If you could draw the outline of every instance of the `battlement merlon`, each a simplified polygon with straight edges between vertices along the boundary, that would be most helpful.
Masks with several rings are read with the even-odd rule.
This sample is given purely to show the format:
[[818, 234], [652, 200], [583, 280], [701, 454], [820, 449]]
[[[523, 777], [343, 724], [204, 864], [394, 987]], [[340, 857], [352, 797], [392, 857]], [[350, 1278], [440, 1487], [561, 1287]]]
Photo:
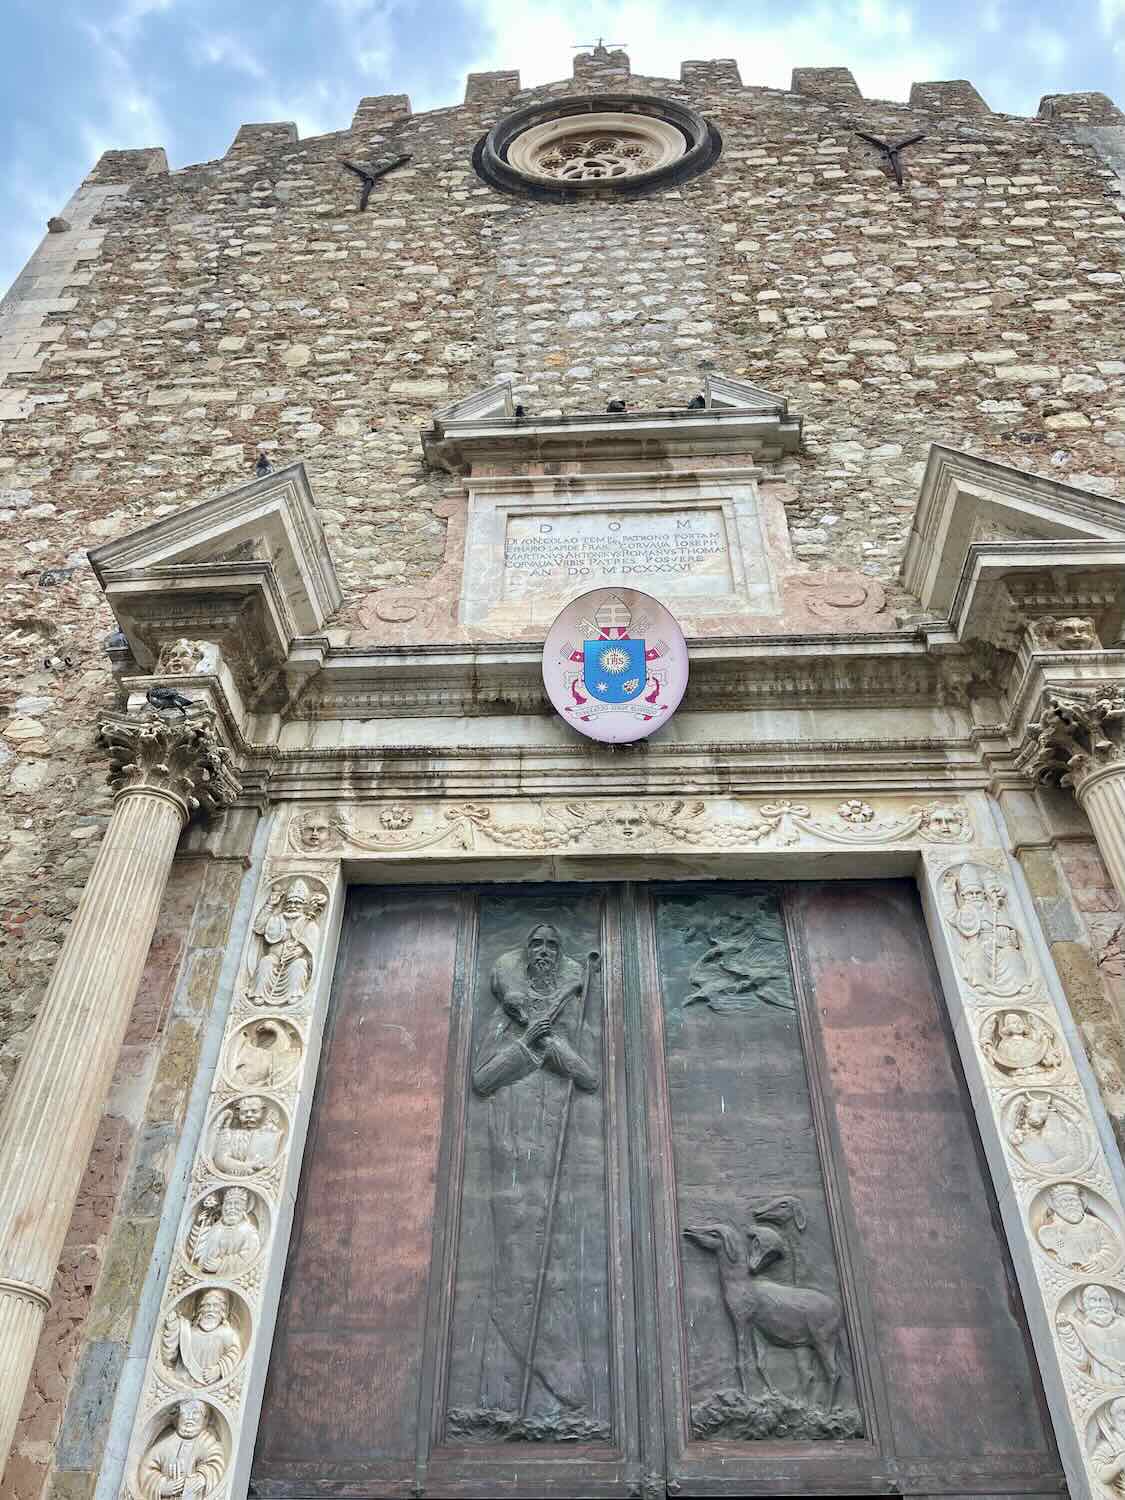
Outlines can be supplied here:
[[[913, 82], [906, 107], [894, 101], [867, 99], [847, 67], [793, 68], [788, 93], [833, 110], [850, 111], [860, 104], [889, 104], [931, 114], [968, 119], [993, 115], [992, 109], [968, 79]], [[1102, 154], [1125, 160], [1125, 137], [1118, 143], [1117, 130], [1125, 130], [1125, 114], [1106, 94], [1094, 91], [1044, 95], [1034, 118], [1068, 136], [1094, 146]], [[162, 147], [105, 151], [85, 180], [85, 186], [129, 185], [170, 173], [167, 158]], [[563, 82], [525, 90], [518, 70], [499, 70], [468, 74], [463, 105], [488, 114], [502, 112], [520, 95], [560, 93]], [[626, 91], [632, 78], [629, 56], [619, 48], [596, 47], [575, 55], [573, 77], [580, 90]], [[683, 61], [678, 81], [666, 80], [671, 89], [689, 88], [711, 96], [763, 91], [743, 84], [737, 62], [728, 58]], [[224, 156], [238, 160], [269, 156], [299, 142], [298, 130], [291, 120], [243, 124]], [[412, 119], [411, 101], [404, 93], [361, 98], [350, 125], [338, 135], [375, 135]], [[645, 91], [653, 92], [662, 80], [644, 77]]]

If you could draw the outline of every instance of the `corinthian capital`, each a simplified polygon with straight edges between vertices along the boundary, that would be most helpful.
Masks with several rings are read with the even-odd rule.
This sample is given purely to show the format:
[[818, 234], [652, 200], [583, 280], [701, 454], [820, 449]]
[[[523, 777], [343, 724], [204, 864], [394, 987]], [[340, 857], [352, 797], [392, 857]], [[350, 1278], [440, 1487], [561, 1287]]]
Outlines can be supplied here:
[[1125, 683], [1110, 683], [1086, 690], [1050, 691], [1044, 695], [1039, 719], [1029, 725], [1027, 743], [1020, 761], [1022, 767], [1039, 782], [1056, 782], [1080, 792], [1087, 779], [1096, 772], [1125, 759]]
[[196, 708], [180, 719], [169, 719], [152, 709], [133, 714], [104, 713], [99, 722], [99, 739], [110, 749], [112, 764], [108, 779], [116, 795], [144, 788], [172, 798], [181, 804], [186, 822], [200, 807], [210, 810], [228, 806], [242, 789], [229, 752], [218, 737], [214, 713]]

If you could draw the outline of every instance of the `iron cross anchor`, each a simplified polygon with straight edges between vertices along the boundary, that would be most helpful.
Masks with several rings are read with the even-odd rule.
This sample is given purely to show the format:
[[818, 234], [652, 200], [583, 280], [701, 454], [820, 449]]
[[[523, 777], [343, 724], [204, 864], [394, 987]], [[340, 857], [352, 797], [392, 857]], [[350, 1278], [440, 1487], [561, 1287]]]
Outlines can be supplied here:
[[877, 148], [890, 165], [897, 184], [901, 187], [904, 183], [899, 155], [902, 150], [925, 139], [925, 135], [921, 133], [902, 140], [892, 145], [856, 129], [855, 133], [862, 139]]
[[363, 184], [357, 210], [362, 212], [366, 209], [371, 192], [377, 180], [412, 159], [409, 153], [397, 157], [387, 163], [374, 168], [365, 168], [345, 159], [340, 158], [340, 164], [356, 176], [360, 178]]

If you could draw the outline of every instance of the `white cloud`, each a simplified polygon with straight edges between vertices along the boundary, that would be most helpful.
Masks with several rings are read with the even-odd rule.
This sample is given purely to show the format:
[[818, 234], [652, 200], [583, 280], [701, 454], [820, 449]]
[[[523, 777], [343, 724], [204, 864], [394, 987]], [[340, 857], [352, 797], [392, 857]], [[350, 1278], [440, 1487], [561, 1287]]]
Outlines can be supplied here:
[[1068, 52], [1068, 44], [1061, 34], [1049, 28], [1039, 25], [1029, 27], [1023, 38], [1024, 48], [1037, 62], [1048, 68], [1058, 68], [1066, 59]]
[[225, 67], [256, 79], [264, 79], [267, 75], [267, 70], [258, 57], [237, 38], [228, 34], [209, 33], [197, 36], [190, 46], [190, 54], [194, 60], [208, 65]]
[[488, 51], [468, 65], [470, 71], [519, 66], [525, 87], [565, 78], [574, 44], [594, 41], [600, 33], [609, 40], [625, 42], [635, 74], [677, 78], [681, 61], [734, 56], [745, 84], [786, 88], [794, 67], [850, 65], [863, 92], [871, 97], [906, 99], [911, 83], [949, 76], [953, 56], [949, 47], [915, 37], [911, 9], [885, 0], [849, 0], [844, 4], [821, 4], [800, 15], [772, 10], [761, 20], [708, 15], [669, 0], [606, 5], [590, 0], [572, 6], [549, 0], [530, 7], [517, 0], [478, 0], [480, 11], [493, 30], [494, 39]]

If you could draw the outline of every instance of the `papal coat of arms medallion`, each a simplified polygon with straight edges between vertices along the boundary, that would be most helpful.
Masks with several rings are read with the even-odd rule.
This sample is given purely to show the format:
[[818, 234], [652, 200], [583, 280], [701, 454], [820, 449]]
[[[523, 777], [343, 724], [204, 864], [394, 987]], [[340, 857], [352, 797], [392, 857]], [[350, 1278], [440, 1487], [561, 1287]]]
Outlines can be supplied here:
[[671, 717], [683, 697], [688, 678], [688, 656], [683, 634], [669, 611], [651, 596], [628, 588], [603, 588], [584, 594], [567, 605], [555, 619], [544, 645], [543, 674], [547, 693], [556, 710], [583, 735], [608, 743], [627, 743], [649, 736]]

